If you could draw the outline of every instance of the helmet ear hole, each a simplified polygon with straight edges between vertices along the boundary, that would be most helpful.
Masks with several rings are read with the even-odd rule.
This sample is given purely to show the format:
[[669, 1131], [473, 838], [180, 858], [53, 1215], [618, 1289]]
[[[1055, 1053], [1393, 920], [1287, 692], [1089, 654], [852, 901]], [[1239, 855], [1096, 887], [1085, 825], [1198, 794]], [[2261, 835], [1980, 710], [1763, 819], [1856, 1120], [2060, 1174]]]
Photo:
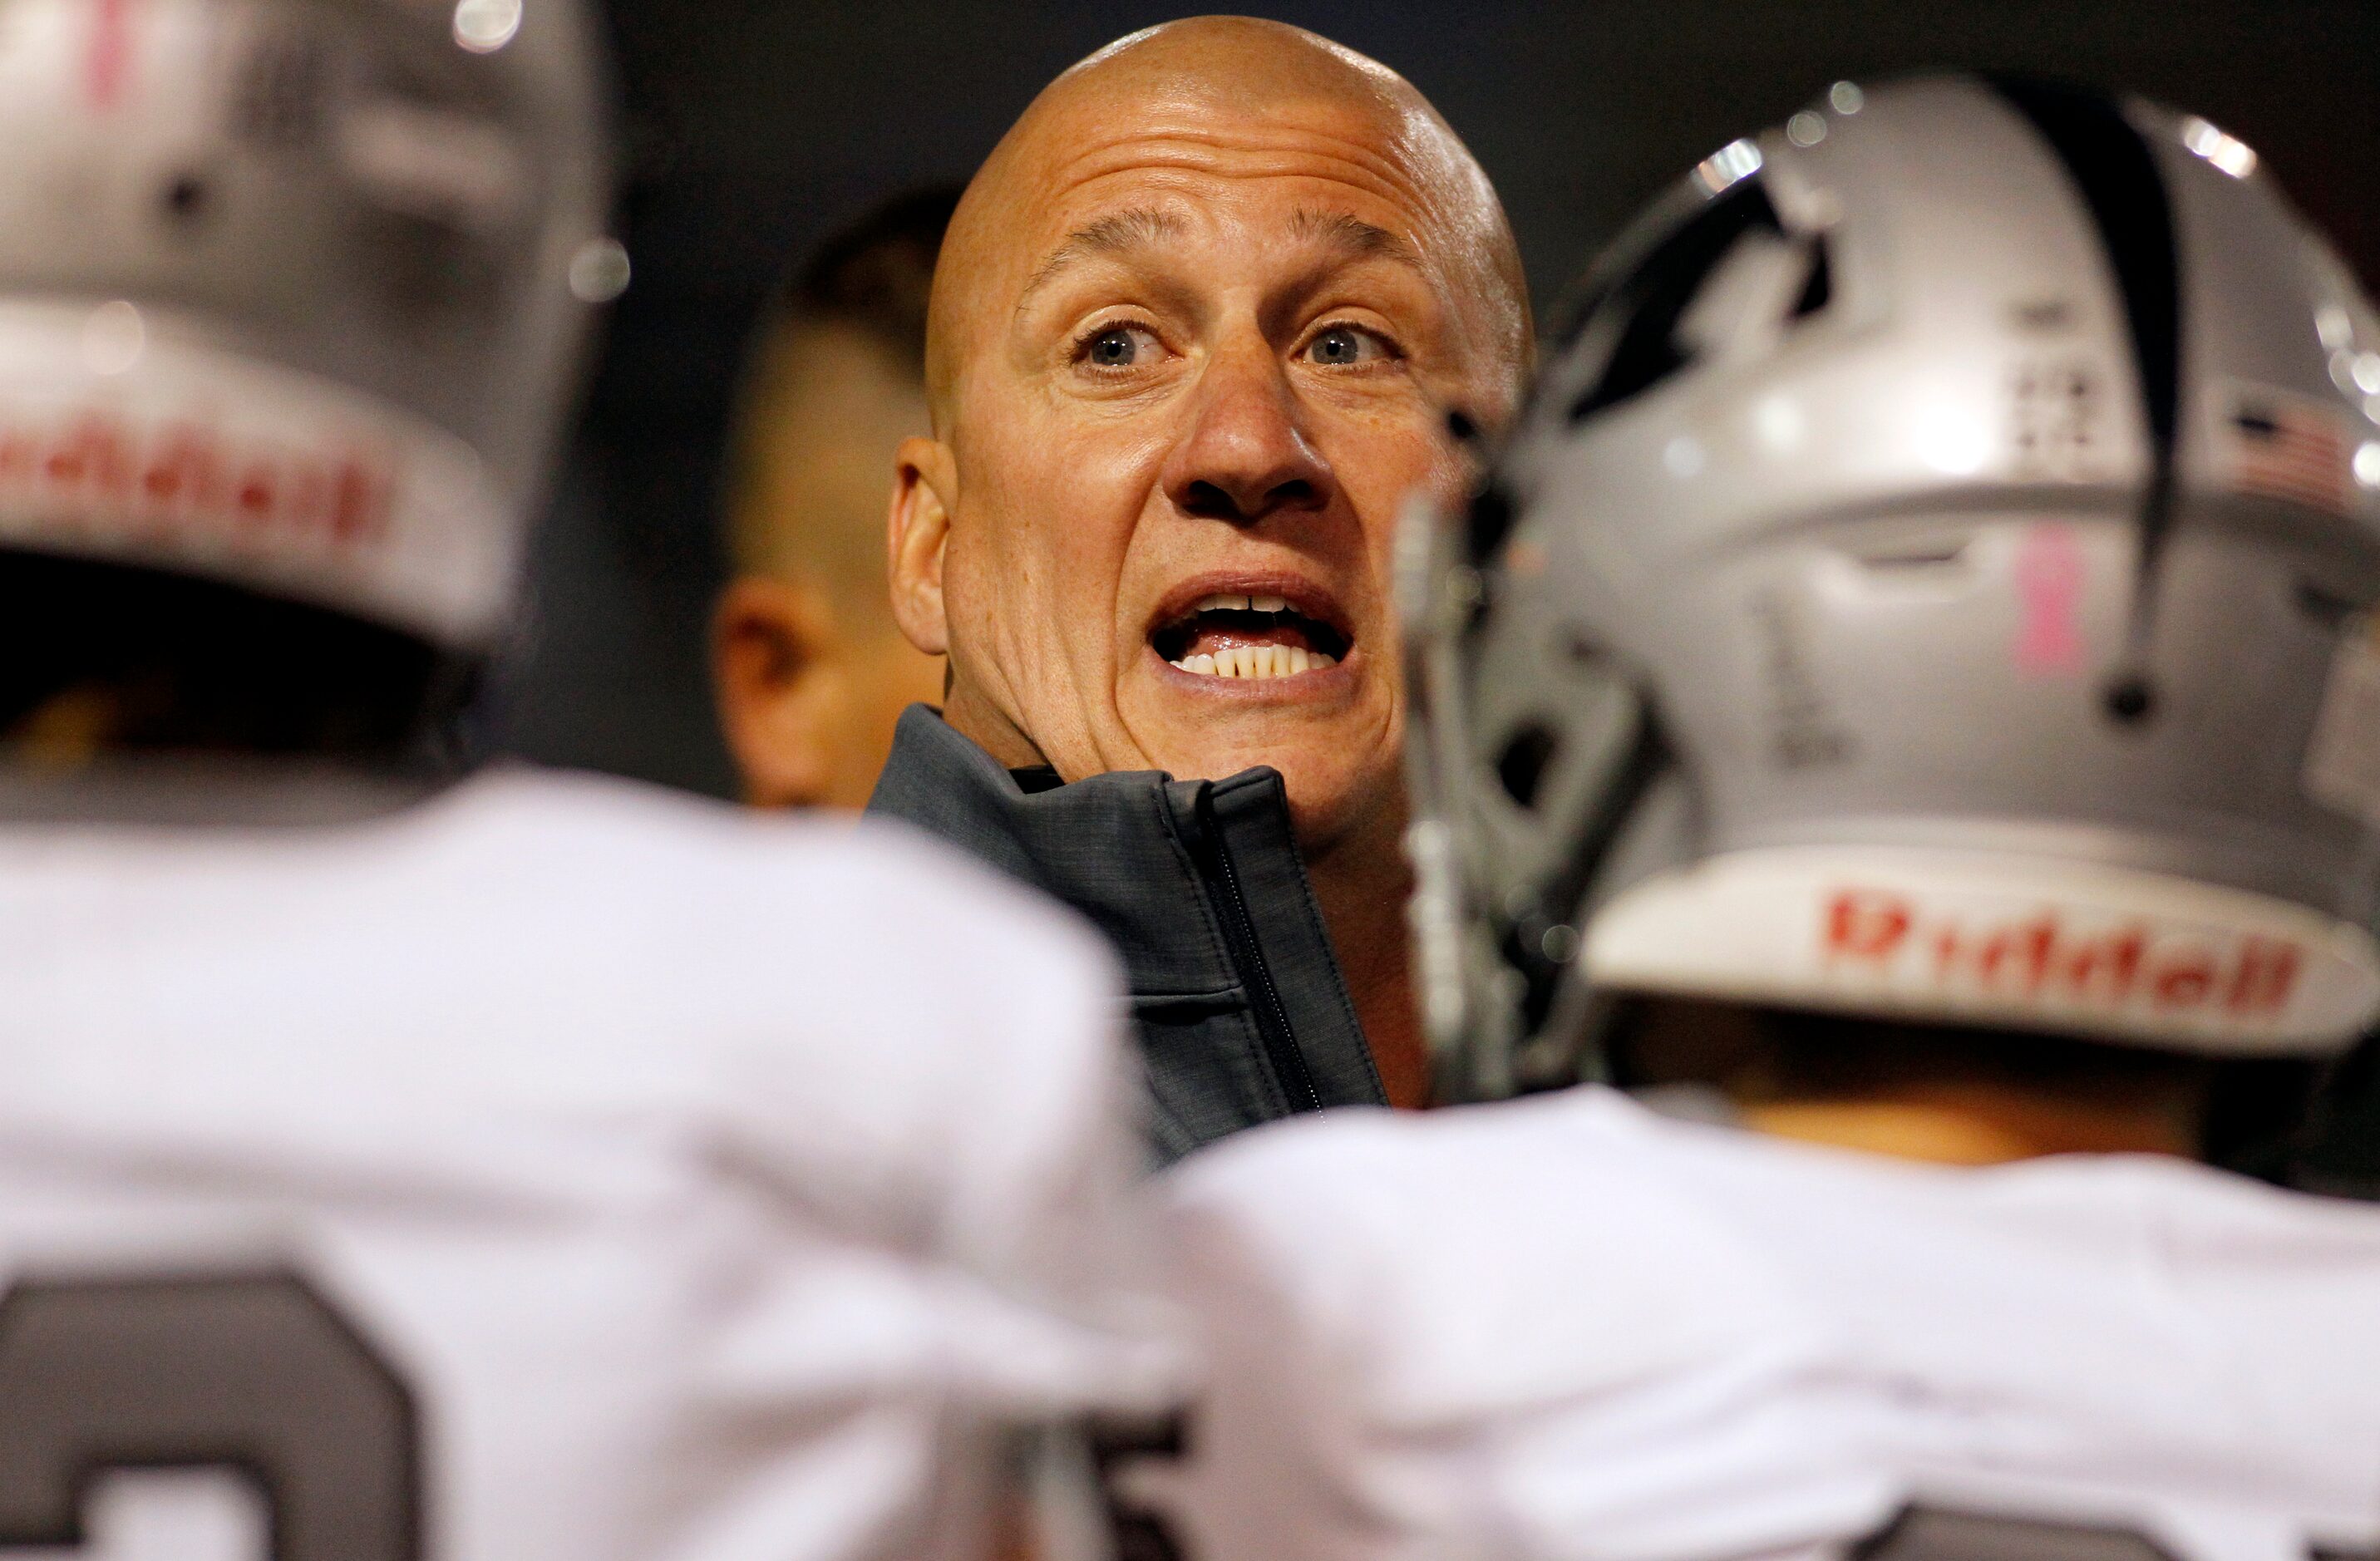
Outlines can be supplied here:
[[2119, 725], [2137, 726], [2146, 721], [2155, 714], [2156, 703], [2154, 688], [2144, 676], [2135, 673], [2129, 673], [2119, 678], [2108, 686], [2105, 694], [2105, 705], [2110, 718]]
[[1798, 323], [1822, 312], [1832, 300], [1833, 280], [1828, 245], [1824, 235], [1813, 238], [1807, 246], [1808, 259], [1804, 281], [1790, 314], [1791, 322]]
[[2356, 604], [2350, 599], [2310, 580], [2301, 578], [2297, 584], [2294, 595], [2295, 604], [2301, 615], [2318, 628], [2326, 632], [2337, 632], [2356, 611]]
[[207, 180], [196, 171], [186, 171], [170, 179], [160, 191], [159, 207], [170, 222], [184, 227], [194, 226], [205, 217], [210, 201], [210, 191]]
[[1545, 774], [1559, 747], [1559, 738], [1550, 729], [1540, 723], [1531, 723], [1519, 730], [1507, 741], [1498, 756], [1496, 769], [1502, 787], [1514, 803], [1524, 809], [1533, 808]]

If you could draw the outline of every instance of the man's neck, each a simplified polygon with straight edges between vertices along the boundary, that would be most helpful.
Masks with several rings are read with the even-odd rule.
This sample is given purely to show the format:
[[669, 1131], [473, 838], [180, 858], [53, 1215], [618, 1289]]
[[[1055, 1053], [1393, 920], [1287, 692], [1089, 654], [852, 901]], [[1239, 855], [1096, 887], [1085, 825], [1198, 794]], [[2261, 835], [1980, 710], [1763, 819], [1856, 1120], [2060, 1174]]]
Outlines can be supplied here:
[[1049, 764], [1048, 758], [1032, 740], [966, 681], [955, 678], [946, 692], [942, 715], [947, 725], [977, 744], [1007, 769], [1027, 768]]
[[1740, 1113], [1747, 1127], [1776, 1136], [1938, 1164], [1985, 1166], [2066, 1153], [2146, 1153], [2192, 1157], [2196, 1135], [2186, 1114], [2156, 1102], [2124, 1108], [2099, 1103], [2085, 1105], [1997, 1085], [1961, 1083], [1857, 1098], [1779, 1100], [1744, 1104]]

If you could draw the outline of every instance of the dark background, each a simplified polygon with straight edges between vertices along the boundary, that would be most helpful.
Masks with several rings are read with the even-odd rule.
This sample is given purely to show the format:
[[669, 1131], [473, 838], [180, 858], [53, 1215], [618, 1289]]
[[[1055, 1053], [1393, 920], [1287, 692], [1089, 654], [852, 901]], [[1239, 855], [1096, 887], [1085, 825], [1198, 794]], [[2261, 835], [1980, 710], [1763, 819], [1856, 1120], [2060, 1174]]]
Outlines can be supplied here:
[[[625, 179], [620, 221], [636, 280], [612, 314], [592, 391], [537, 554], [538, 611], [494, 705], [499, 741], [528, 756], [724, 793], [729, 781], [704, 683], [703, 621], [719, 576], [715, 517], [720, 442], [740, 354], [757, 309], [776, 276], [817, 239], [897, 188], [968, 174], [1037, 90], [1067, 64], [1123, 33], [1184, 13], [1171, 6], [1076, 4], [965, 7], [896, 0], [830, 7], [776, 0], [610, 0]], [[2371, 284], [2380, 263], [2380, 0], [2294, 4], [2092, 4], [2087, 0], [1828, 0], [1762, 6], [1715, 0], [1628, 0], [1565, 6], [1472, 0], [1441, 4], [1293, 4], [1267, 10], [1374, 55], [1412, 79], [1464, 137], [1503, 194], [1543, 309], [1640, 202], [1727, 139], [1780, 120], [1836, 80], [1937, 66], [2013, 67], [2119, 84], [2202, 115], [2246, 139]]]

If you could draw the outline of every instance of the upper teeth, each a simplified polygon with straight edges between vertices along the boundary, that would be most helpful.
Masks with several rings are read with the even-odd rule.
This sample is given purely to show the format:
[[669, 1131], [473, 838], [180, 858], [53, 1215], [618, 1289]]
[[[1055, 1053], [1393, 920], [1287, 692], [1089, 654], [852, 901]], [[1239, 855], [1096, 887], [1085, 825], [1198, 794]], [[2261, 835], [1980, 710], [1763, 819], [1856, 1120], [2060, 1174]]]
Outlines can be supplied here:
[[1228, 647], [1210, 654], [1204, 653], [1189, 656], [1171, 663], [1180, 670], [1196, 674], [1243, 678], [1269, 678], [1290, 676], [1335, 665], [1335, 659], [1328, 654], [1294, 647], [1261, 646]]
[[1202, 599], [1193, 609], [1194, 612], [1215, 611], [1249, 611], [1267, 613], [1281, 613], [1288, 611], [1288, 602], [1284, 597], [1277, 595], [1220, 593]]

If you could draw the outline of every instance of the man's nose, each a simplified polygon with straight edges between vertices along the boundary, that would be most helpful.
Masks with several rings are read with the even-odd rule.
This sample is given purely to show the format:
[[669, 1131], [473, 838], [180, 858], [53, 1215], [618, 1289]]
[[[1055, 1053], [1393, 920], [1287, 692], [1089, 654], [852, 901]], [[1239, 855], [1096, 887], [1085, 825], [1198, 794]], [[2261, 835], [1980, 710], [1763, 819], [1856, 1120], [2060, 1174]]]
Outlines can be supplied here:
[[1280, 512], [1320, 510], [1331, 502], [1336, 483], [1329, 464], [1305, 438], [1282, 364], [1269, 347], [1243, 350], [1211, 361], [1201, 380], [1192, 425], [1170, 456], [1162, 478], [1174, 506], [1186, 514], [1249, 525]]

